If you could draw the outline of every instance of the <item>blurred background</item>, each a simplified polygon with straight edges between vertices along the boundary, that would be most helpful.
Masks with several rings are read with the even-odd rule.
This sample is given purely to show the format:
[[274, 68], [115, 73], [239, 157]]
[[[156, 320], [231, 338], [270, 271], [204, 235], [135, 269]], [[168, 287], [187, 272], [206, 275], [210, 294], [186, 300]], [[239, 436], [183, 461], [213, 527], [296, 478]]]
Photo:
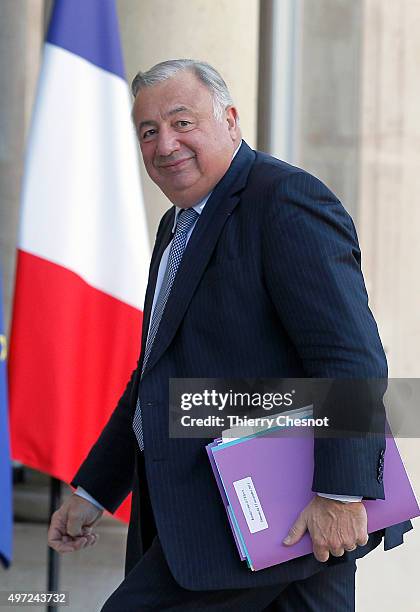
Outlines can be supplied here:
[[[335, 192], [353, 217], [362, 247], [362, 263], [372, 310], [376, 318], [389, 363], [390, 377], [413, 378], [420, 376], [420, 241], [417, 236], [420, 230], [420, 39], [420, 0], [177, 0], [116, 0], [127, 79], [129, 83], [138, 70], [144, 70], [165, 59], [187, 57], [208, 61], [220, 71], [229, 87], [239, 111], [243, 135], [248, 144], [301, 167], [318, 176]], [[0, 251], [3, 276], [5, 330], [10, 329], [24, 156], [45, 37], [52, 5], [49, 0], [0, 0], [0, 70], [3, 78], [0, 90]], [[46, 569], [46, 525], [48, 510], [48, 478], [28, 469], [15, 485], [15, 546], [13, 566], [0, 574], [0, 589], [44, 589]], [[415, 612], [419, 609], [417, 581], [420, 537], [418, 528], [406, 535], [406, 545], [387, 552], [378, 549], [358, 563], [357, 584], [358, 611], [370, 610]], [[71, 610], [96, 610], [122, 579], [125, 525], [107, 517], [101, 528], [101, 539], [96, 548], [64, 558], [61, 571], [61, 588], [71, 591]], [[158, 222], [170, 204], [149, 179], [139, 163], [149, 236], [152, 244]], [[398, 442], [415, 488], [420, 491], [420, 448], [417, 439], [403, 439]]]

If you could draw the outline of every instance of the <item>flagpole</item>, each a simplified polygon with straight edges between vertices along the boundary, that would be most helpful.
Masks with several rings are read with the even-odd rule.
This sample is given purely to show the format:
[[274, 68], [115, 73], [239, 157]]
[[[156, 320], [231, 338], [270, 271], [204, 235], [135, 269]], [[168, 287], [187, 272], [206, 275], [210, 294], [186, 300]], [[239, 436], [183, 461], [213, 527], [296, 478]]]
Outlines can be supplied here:
[[[56, 551], [49, 547], [48, 548], [48, 564], [47, 587], [47, 592], [57, 592], [59, 584], [59, 575], [60, 563], [59, 556]], [[61, 495], [62, 491], [61, 486], [61, 481], [51, 476], [50, 483], [50, 505], [49, 522], [51, 522], [52, 515], [59, 507], [61, 503]], [[53, 604], [49, 604], [46, 608], [48, 612], [52, 612], [57, 610], [57, 606]]]

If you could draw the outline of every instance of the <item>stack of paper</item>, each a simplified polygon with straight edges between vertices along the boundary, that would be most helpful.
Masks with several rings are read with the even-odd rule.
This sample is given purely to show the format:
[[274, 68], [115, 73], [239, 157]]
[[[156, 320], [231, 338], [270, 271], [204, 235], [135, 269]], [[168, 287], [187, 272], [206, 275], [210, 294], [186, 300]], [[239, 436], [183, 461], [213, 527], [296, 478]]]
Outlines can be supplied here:
[[[313, 454], [313, 435], [291, 435], [290, 428], [275, 427], [236, 438], [231, 430], [210, 444], [206, 448], [227, 514], [241, 559], [246, 561], [251, 570], [259, 570], [312, 552], [312, 543], [308, 532], [295, 546], [287, 547], [281, 543], [298, 516], [315, 494], [311, 491], [314, 465]], [[384, 470], [385, 500], [363, 501], [367, 511], [369, 533], [420, 515], [420, 510], [393, 437], [387, 437]]]

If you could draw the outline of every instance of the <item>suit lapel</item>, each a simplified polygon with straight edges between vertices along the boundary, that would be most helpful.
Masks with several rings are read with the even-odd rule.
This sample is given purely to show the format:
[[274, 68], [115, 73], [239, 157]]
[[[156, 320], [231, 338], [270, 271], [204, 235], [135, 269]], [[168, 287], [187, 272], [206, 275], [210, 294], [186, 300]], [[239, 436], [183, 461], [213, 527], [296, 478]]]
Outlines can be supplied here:
[[[175, 278], [144, 374], [152, 368], [170, 344], [181, 322], [196, 288], [204, 272], [225, 223], [239, 201], [240, 197], [240, 192], [245, 186], [250, 169], [255, 158], [255, 154], [244, 141], [229, 169], [213, 191], [193, 231]], [[147, 330], [150, 317], [150, 310], [153, 299], [153, 292], [151, 288], [151, 296], [148, 301], [148, 315], [144, 322]], [[157, 269], [154, 274], [152, 286], [154, 291], [157, 274]], [[155, 266], [159, 267], [160, 258], [156, 257]], [[141, 346], [144, 346], [145, 335]]]

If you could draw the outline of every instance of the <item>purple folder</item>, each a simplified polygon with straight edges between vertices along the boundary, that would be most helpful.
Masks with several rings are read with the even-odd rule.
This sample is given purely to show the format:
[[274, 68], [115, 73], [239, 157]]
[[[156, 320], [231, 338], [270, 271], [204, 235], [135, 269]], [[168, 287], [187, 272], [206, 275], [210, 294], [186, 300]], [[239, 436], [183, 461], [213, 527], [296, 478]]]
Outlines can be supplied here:
[[[253, 570], [259, 570], [312, 552], [312, 543], [308, 532], [295, 546], [287, 547], [281, 543], [301, 511], [309, 502], [315, 494], [311, 491], [313, 474], [313, 436], [292, 436], [289, 432], [280, 433], [277, 429], [223, 443], [219, 438], [210, 444], [206, 448], [234, 536], [240, 557]], [[369, 533], [420, 515], [420, 509], [410, 483], [394, 439], [387, 436], [384, 466], [384, 480], [385, 500], [363, 501], [367, 511]]]

